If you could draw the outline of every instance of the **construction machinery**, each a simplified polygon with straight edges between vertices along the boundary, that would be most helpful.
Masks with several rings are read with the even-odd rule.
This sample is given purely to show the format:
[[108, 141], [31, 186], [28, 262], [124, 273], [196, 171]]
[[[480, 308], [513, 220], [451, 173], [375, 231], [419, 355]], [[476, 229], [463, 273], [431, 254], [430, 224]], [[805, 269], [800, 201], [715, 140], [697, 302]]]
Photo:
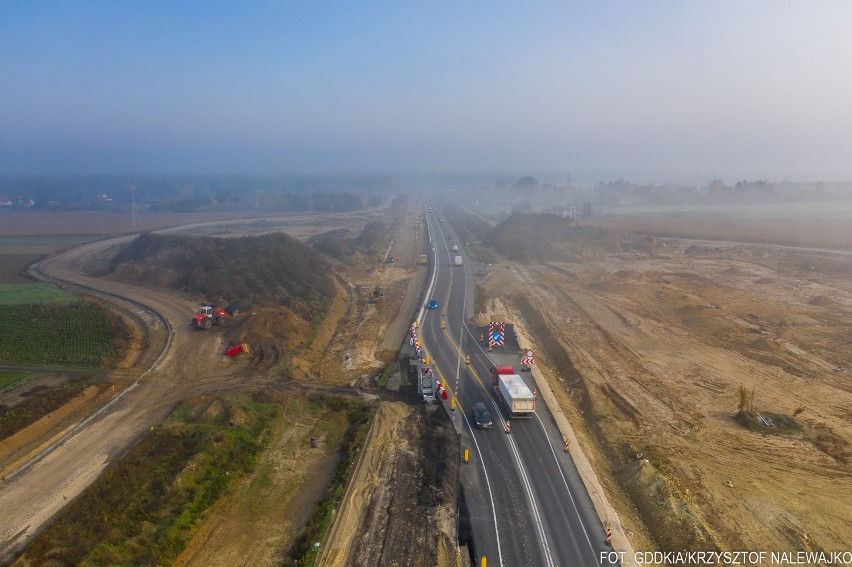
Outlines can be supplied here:
[[235, 357], [241, 353], [252, 354], [249, 346], [246, 342], [241, 344], [231, 345], [226, 348], [223, 352], [223, 354], [231, 358]]
[[439, 383], [434, 365], [429, 363], [428, 357], [424, 358], [415, 357], [410, 359], [409, 363], [411, 372], [416, 374], [417, 387], [417, 391], [422, 400], [428, 404], [433, 403], [437, 398], [437, 391]]
[[380, 286], [376, 286], [372, 291], [370, 291], [368, 299], [367, 298], [368, 303], [381, 304], [383, 300], [384, 294], [384, 290]]
[[224, 308], [214, 305], [206, 304], [202, 304], [197, 310], [190, 322], [191, 326], [197, 329], [208, 329], [215, 325], [220, 325], [226, 317], [231, 316], [235, 313], [235, 308], [231, 306]]

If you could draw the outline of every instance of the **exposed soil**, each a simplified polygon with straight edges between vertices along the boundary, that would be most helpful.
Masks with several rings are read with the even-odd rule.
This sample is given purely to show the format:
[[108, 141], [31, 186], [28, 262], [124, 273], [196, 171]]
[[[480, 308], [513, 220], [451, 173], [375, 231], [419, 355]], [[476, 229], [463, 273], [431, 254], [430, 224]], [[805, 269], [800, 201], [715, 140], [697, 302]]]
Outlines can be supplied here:
[[[282, 416], [272, 427], [272, 436], [267, 448], [255, 464], [252, 471], [227, 495], [214, 506], [207, 518], [187, 547], [175, 562], [175, 566], [240, 565], [281, 565], [301, 526], [310, 518], [315, 504], [321, 497], [332, 479], [339, 457], [334, 448], [327, 446], [325, 437], [317, 433], [317, 416], [306, 410], [304, 396], [292, 396]], [[317, 441], [317, 447], [311, 447], [310, 441], [312, 437]]]
[[338, 516], [318, 560], [318, 564], [333, 566], [368, 566], [379, 565], [446, 566], [463, 564], [455, 543], [455, 526], [460, 443], [445, 412], [438, 406], [408, 405], [397, 402], [385, 402], [380, 407], [354, 474], [348, 483]]
[[[852, 257], [740, 245], [697, 245], [689, 242], [654, 243], [652, 251], [608, 254], [593, 261], [552, 261], [530, 264], [498, 262], [481, 284], [487, 297], [509, 298], [509, 309], [533, 336], [536, 361], [574, 426], [584, 429], [593, 465], [605, 483], [637, 549], [655, 544], [666, 549], [848, 549], [852, 543], [848, 511], [852, 506], [852, 394], [848, 337], [852, 335]], [[755, 411], [788, 419], [797, 408], [805, 408], [794, 420], [800, 429], [752, 431], [735, 421], [740, 386], [753, 393]], [[629, 525], [637, 507], [654, 541], [645, 540], [642, 525]]]
[[[323, 324], [313, 328], [286, 314], [260, 309], [243, 313], [208, 331], [194, 331], [184, 324], [198, 301], [158, 286], [142, 287], [81, 275], [81, 270], [106, 248], [99, 243], [54, 263], [50, 268], [55, 275], [155, 306], [173, 325], [170, 351], [152, 372], [142, 372], [167, 336], [158, 320], [142, 315], [134, 324], [133, 342], [120, 372], [111, 373], [102, 395], [113, 401], [95, 420], [82, 419], [100, 404], [62, 408], [66, 419], [28, 428], [6, 453], [11, 456], [0, 463], [6, 476], [24, 459], [10, 455], [34, 455], [66, 432], [70, 437], [36, 464], [0, 483], [0, 508], [14, 512], [4, 515], [0, 524], [0, 557], [14, 549], [87, 486], [130, 445], [167, 414], [176, 402], [185, 398], [234, 391], [255, 391], [282, 380], [296, 379], [309, 388], [327, 389], [340, 385], [365, 387], [392, 362], [418, 303], [418, 293], [427, 269], [417, 263], [425, 247], [423, 226], [413, 226], [421, 206], [412, 199], [405, 211], [394, 211], [384, 220], [394, 226], [393, 242], [385, 253], [400, 257], [394, 264], [379, 263], [383, 255], [360, 262], [337, 263], [339, 291]], [[379, 443], [380, 466], [395, 471], [394, 483], [377, 476], [375, 486], [363, 486], [364, 490], [378, 489], [389, 506], [374, 508], [355, 506], [347, 513], [357, 525], [368, 526], [377, 534], [373, 542], [359, 539], [358, 564], [391, 564], [399, 557], [409, 557], [411, 564], [434, 564], [436, 555], [444, 558], [442, 564], [455, 564], [454, 528], [455, 484], [452, 471], [435, 468], [444, 463], [458, 463], [445, 427], [438, 418], [410, 409], [412, 419], [385, 424], [398, 430], [390, 447]], [[304, 522], [323, 493], [336, 457], [321, 450], [302, 454], [305, 437], [298, 422], [277, 431], [270, 451], [262, 456], [258, 470], [275, 470], [276, 481], [298, 485], [293, 497], [259, 499], [251, 484], [260, 478], [255, 474], [215, 508], [180, 562], [195, 564], [214, 562], [277, 565], [293, 539], [281, 527], [296, 529]], [[364, 224], [365, 214], [353, 215], [317, 215], [266, 223], [261, 227], [234, 226], [224, 221], [212, 227], [199, 227], [193, 231], [222, 237], [256, 231], [284, 230], [302, 238], [341, 226], [354, 228]], [[254, 354], [230, 360], [220, 354], [227, 342], [249, 342]], [[367, 303], [366, 292], [378, 285], [386, 290], [382, 303]], [[430, 534], [423, 533], [423, 518], [430, 517]], [[138, 309], [125, 303], [121, 308], [138, 314]], [[280, 460], [285, 453], [288, 465], [284, 471]], [[296, 347], [312, 339], [310, 348]]]

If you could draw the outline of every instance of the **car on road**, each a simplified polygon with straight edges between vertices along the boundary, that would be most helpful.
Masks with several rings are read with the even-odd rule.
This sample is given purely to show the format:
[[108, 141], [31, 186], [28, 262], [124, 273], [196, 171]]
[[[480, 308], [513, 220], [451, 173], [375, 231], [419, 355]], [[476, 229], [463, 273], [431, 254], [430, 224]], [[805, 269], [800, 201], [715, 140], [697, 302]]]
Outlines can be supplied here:
[[431, 298], [428, 304], [427, 307], [429, 310], [434, 310], [438, 309], [439, 305], [437, 299], [432, 299]]
[[476, 428], [481, 429], [489, 429], [493, 426], [492, 417], [485, 404], [481, 402], [478, 402], [474, 404], [472, 411], [472, 417]]

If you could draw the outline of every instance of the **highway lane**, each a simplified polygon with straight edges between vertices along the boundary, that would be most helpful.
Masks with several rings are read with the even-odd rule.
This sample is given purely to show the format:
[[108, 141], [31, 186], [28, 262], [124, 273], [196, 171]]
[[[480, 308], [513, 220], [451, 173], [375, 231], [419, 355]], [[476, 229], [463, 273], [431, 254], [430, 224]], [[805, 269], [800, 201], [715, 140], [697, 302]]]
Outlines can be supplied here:
[[[461, 352], [470, 352], [470, 337], [462, 332], [463, 314], [466, 308], [465, 279], [465, 267], [452, 266], [450, 244], [443, 236], [442, 227], [432, 224], [437, 273], [433, 296], [440, 301], [439, 310], [425, 312], [421, 333], [428, 353], [434, 360], [441, 374], [460, 401], [453, 418], [458, 428], [477, 442], [468, 444], [474, 449], [470, 464], [473, 472], [469, 481], [490, 491], [481, 508], [475, 508], [475, 497], [468, 504], [472, 518], [472, 535], [478, 558], [485, 555], [493, 565], [549, 565], [548, 560], [536, 534], [538, 529], [535, 515], [530, 513], [538, 503], [531, 502], [524, 477], [516, 462], [518, 458], [505, 438], [486, 380], [477, 381], [461, 357]], [[485, 402], [492, 410], [495, 426], [489, 431], [471, 430], [463, 412], [469, 412], [474, 402]], [[446, 311], [447, 330], [441, 328], [442, 314]]]
[[[467, 315], [471, 313], [472, 282], [467, 260], [464, 267], [452, 267], [450, 247], [458, 242], [449, 240], [449, 229], [430, 214], [430, 223], [437, 273], [432, 296], [440, 301], [440, 310], [425, 313], [421, 333], [427, 351], [459, 401], [454, 420], [472, 454], [470, 462], [464, 465], [462, 480], [471, 519], [471, 532], [477, 559], [484, 555], [492, 565], [597, 565], [600, 551], [606, 550], [604, 529], [570, 457], [564, 453], [562, 438], [546, 405], [539, 399], [535, 418], [512, 421], [512, 434], [502, 432], [505, 422], [491, 392], [488, 370], [493, 364], [487, 353], [478, 343], [478, 334], [466, 327]], [[470, 411], [473, 403], [482, 401], [490, 407], [494, 420], [494, 429], [487, 431], [473, 430], [458, 410]], [[461, 354], [471, 354], [471, 366], [464, 365]], [[445, 309], [446, 330], [441, 328], [441, 312]]]

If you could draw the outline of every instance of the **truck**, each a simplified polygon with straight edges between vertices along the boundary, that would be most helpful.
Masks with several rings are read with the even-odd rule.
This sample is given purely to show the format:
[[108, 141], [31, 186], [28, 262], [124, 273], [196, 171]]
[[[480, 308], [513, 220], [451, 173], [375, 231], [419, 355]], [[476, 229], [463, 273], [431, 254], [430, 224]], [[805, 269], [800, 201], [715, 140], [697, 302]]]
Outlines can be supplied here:
[[417, 387], [417, 391], [422, 400], [428, 404], [433, 403], [437, 398], [436, 394], [437, 386], [436, 376], [433, 365], [428, 363], [424, 359], [416, 358], [411, 358], [410, 363], [411, 371], [416, 375]]
[[453, 245], [452, 247], [452, 251], [457, 252], [458, 252], [459, 248], [458, 250], [458, 245]]
[[520, 376], [516, 374], [511, 366], [491, 367], [492, 387], [500, 404], [505, 410], [509, 418], [531, 417], [535, 413], [536, 397]]
[[461, 255], [456, 255], [454, 258], [454, 265], [457, 266], [462, 266], [463, 264], [463, 259]]

